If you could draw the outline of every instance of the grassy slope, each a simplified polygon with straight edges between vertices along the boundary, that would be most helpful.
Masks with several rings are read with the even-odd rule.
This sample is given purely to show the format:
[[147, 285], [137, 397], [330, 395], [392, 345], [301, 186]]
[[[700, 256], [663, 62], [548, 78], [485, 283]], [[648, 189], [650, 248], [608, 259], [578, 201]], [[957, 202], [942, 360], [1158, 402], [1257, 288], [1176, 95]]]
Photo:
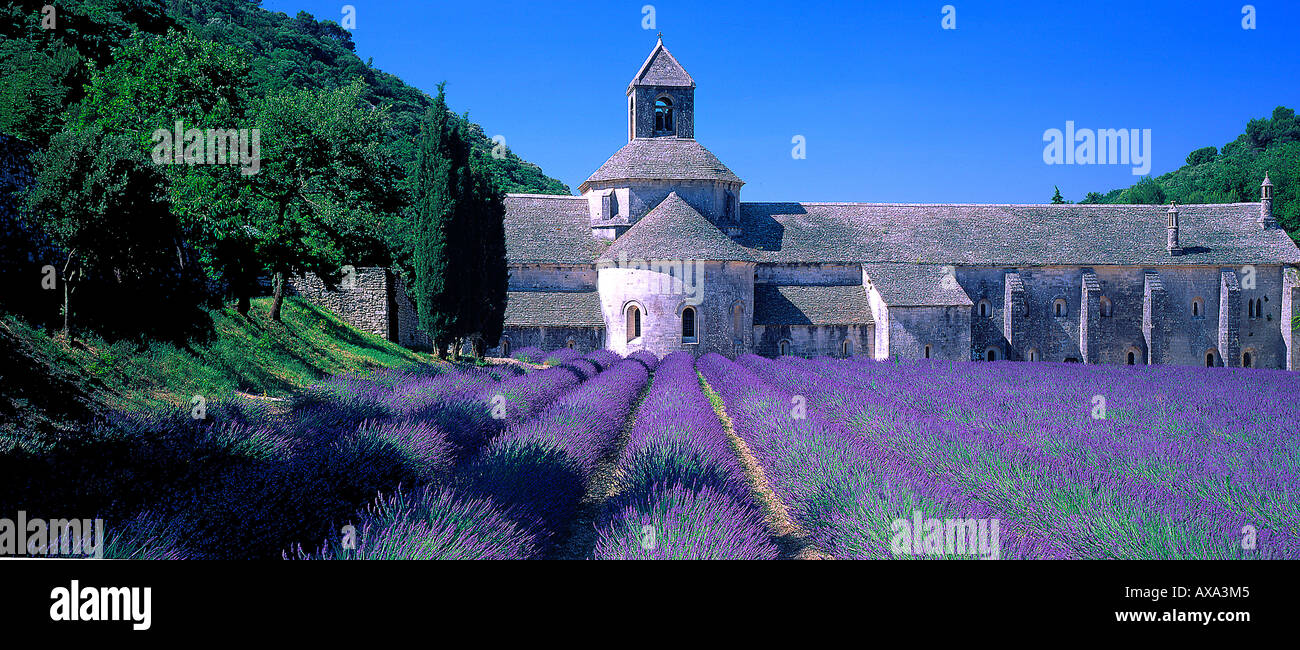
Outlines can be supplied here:
[[203, 395], [208, 402], [227, 400], [237, 391], [255, 395], [284, 396], [327, 375], [383, 367], [407, 367], [423, 363], [439, 363], [429, 355], [416, 353], [376, 336], [360, 332], [318, 308], [296, 299], [286, 300], [282, 323], [272, 323], [267, 317], [270, 299], [254, 300], [251, 318], [245, 320], [228, 307], [212, 313], [216, 335], [210, 341], [182, 346], [156, 342], [142, 346], [124, 342], [109, 344], [92, 336], [72, 346], [10, 318], [0, 320], [0, 342], [6, 350], [0, 366], [0, 421], [0, 435], [51, 433], [70, 428], [98, 410], [188, 404], [194, 395]]

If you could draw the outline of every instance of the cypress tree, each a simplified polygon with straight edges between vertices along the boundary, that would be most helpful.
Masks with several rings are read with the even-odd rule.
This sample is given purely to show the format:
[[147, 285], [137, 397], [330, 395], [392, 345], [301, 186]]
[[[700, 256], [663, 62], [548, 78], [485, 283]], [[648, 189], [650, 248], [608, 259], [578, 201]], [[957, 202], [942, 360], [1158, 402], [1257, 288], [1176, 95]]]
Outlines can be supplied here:
[[472, 318], [476, 325], [476, 333], [482, 340], [485, 347], [497, 347], [502, 333], [507, 297], [508, 275], [504, 226], [505, 208], [501, 192], [488, 172], [489, 167], [485, 164], [474, 168], [474, 196], [475, 214], [474, 225], [475, 247], [478, 253], [475, 260], [477, 285], [474, 295]]
[[444, 84], [439, 84], [437, 95], [422, 127], [415, 196], [414, 292], [420, 328], [430, 335], [435, 351], [440, 358], [444, 356], [448, 345], [461, 336], [464, 277], [457, 277], [458, 253], [456, 243], [463, 219], [468, 157], [468, 147], [446, 106]]

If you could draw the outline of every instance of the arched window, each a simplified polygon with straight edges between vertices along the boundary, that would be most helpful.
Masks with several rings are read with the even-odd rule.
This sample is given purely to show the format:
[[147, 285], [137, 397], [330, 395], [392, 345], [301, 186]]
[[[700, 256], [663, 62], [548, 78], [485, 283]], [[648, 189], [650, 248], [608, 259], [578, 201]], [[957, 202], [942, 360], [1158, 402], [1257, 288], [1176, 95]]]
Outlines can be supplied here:
[[1242, 361], [1241, 366], [1244, 368], [1253, 368], [1253, 354], [1250, 350], [1243, 352], [1242, 357]]
[[573, 338], [569, 338], [566, 343], [567, 348], [572, 349], [576, 348], [576, 340]]
[[698, 341], [696, 315], [696, 310], [692, 307], [685, 307], [682, 312], [681, 317], [681, 327], [682, 341], [685, 343], [693, 343]]
[[732, 308], [734, 340], [738, 342], [743, 342], [744, 338], [744, 307], [742, 303], [737, 303]]
[[1204, 309], [1204, 300], [1201, 298], [1195, 298], [1192, 302], [1192, 318], [1205, 318]]
[[841, 348], [841, 353], [842, 357], [847, 358], [853, 355], [852, 343], [849, 339], [845, 339], [842, 343]]
[[1057, 298], [1053, 304], [1053, 315], [1056, 317], [1065, 317], [1067, 314], [1067, 305], [1065, 299]]
[[978, 308], [978, 313], [980, 317], [986, 318], [991, 316], [992, 311], [990, 302], [986, 299], [979, 301]]
[[1036, 349], [1030, 349], [1027, 353], [1027, 360], [1033, 362], [1038, 361], [1038, 353]]
[[932, 358], [932, 346], [928, 344], [924, 346], [924, 358], [928, 359]]
[[1258, 299], [1248, 300], [1248, 316], [1251, 320], [1262, 318], [1262, 300]]
[[666, 97], [662, 97], [655, 101], [655, 131], [658, 133], [670, 134], [675, 133], [673, 115], [672, 101]]
[[779, 342], [778, 347], [778, 351], [780, 356], [788, 356], [790, 353], [790, 341], [784, 339]]
[[1103, 317], [1111, 317], [1113, 308], [1110, 300], [1104, 296], [1100, 298], [1099, 304], [1100, 316]]
[[1131, 350], [1127, 352], [1126, 364], [1132, 366], [1130, 365], [1135, 365], [1136, 361], [1136, 353]]
[[991, 347], [986, 350], [985, 357], [986, 361], [997, 361], [999, 357], [997, 349]]
[[1216, 350], [1211, 349], [1206, 352], [1205, 359], [1206, 363], [1206, 367], [1215, 367], [1219, 365], [1218, 360], [1218, 355]]
[[511, 341], [507, 338], [503, 338], [501, 342], [501, 347], [502, 357], [507, 358], [511, 358]]
[[641, 329], [641, 311], [639, 306], [634, 304], [627, 307], [626, 318], [627, 341], [631, 341], [640, 338], [642, 334]]

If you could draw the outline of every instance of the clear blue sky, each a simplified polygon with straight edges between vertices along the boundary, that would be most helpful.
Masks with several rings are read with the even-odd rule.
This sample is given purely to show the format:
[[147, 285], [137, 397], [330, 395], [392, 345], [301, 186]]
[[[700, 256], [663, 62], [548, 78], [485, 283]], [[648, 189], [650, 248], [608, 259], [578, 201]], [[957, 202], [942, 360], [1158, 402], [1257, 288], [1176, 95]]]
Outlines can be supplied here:
[[[1043, 132], [1074, 120], [1076, 127], [1152, 129], [1152, 176], [1177, 168], [1195, 147], [1228, 143], [1252, 117], [1266, 117], [1277, 104], [1300, 109], [1300, 1], [1255, 0], [1257, 29], [1242, 29], [1242, 2], [1191, 0], [1160, 2], [978, 2], [955, 0], [924, 2], [691, 2], [640, 0], [629, 2], [266, 0], [263, 7], [293, 15], [301, 10], [339, 22], [343, 4], [355, 5], [357, 54], [427, 92], [445, 79], [451, 106], [482, 125], [489, 135], [502, 134], [513, 151], [575, 188], [626, 140], [625, 88], [662, 30], [666, 45], [696, 80], [696, 138], [746, 181], [743, 201], [1047, 202], [1057, 184], [1068, 199], [1129, 185], [1139, 179], [1124, 165], [1048, 165], [1043, 162]], [[791, 138], [798, 133], [807, 139], [807, 159], [791, 158]], [[956, 30], [940, 29], [944, 4], [956, 7]], [[642, 29], [643, 5], [655, 6], [656, 29]]]

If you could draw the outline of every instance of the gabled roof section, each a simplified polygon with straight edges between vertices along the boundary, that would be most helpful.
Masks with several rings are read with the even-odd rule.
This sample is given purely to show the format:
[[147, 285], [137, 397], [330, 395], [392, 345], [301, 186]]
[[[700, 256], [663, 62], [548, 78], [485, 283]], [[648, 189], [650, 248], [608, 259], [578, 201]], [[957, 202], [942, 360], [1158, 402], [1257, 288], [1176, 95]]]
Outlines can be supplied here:
[[563, 195], [508, 194], [504, 200], [506, 212], [504, 221], [508, 263], [593, 264], [609, 242], [595, 238], [591, 232], [588, 202], [584, 197]]
[[761, 325], [865, 325], [874, 323], [864, 287], [860, 285], [840, 286], [808, 286], [755, 284], [754, 297], [754, 324]]
[[713, 154], [692, 138], [657, 137], [653, 138], [637, 138], [630, 141], [617, 151], [580, 186], [579, 191], [585, 192], [590, 184], [598, 181], [621, 180], [712, 180], [739, 183], [743, 182]]
[[572, 292], [550, 291], [509, 291], [507, 297], [507, 303], [504, 324], [508, 326], [560, 326], [583, 327], [604, 327], [599, 296], [596, 291]]
[[1167, 205], [1072, 204], [1054, 205], [830, 203], [741, 203], [741, 235], [736, 242], [750, 249], [760, 262], [782, 263], [819, 262], [906, 262], [930, 264], [1033, 266], [1038, 265], [1136, 265], [1145, 266], [1279, 264], [1300, 264], [1300, 250], [1281, 228], [1263, 229], [1258, 225], [1259, 203], [1179, 205], [1181, 255], [1171, 256], [1167, 249], [1165, 225]]
[[673, 191], [658, 205], [629, 229], [610, 246], [600, 258], [601, 262], [624, 259], [638, 260], [755, 261], [749, 251], [739, 246]]
[[630, 83], [628, 87], [639, 86], [695, 87], [695, 82], [692, 78], [663, 44], [661, 35], [654, 48]]
[[878, 292], [886, 305], [892, 307], [943, 306], [972, 306], [972, 301], [950, 272], [954, 270], [951, 266], [934, 264], [880, 263], [881, 264], [863, 264], [864, 282]]

